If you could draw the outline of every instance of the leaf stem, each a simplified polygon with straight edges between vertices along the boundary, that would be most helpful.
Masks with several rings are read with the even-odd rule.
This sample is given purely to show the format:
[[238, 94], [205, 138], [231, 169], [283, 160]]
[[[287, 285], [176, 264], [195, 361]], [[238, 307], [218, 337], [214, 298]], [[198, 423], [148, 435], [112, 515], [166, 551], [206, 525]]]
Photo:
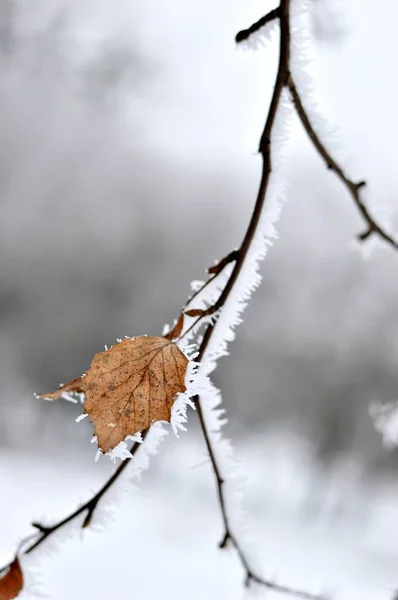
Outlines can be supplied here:
[[183, 308], [184, 312], [196, 297], [199, 295], [216, 279], [218, 275], [222, 273], [226, 266], [232, 262], [236, 261], [239, 255], [239, 250], [233, 250], [226, 256], [213, 266], [208, 268], [208, 273], [214, 276], [208, 278], [206, 282], [190, 297], [188, 299]]

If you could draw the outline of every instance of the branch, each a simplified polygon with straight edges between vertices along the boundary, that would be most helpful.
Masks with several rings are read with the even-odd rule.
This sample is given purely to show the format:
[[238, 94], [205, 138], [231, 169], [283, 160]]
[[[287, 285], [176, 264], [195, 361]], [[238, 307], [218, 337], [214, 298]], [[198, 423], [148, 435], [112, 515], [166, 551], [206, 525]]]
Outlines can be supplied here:
[[[262, 171], [260, 184], [253, 212], [240, 248], [237, 252], [234, 266], [229, 279], [218, 300], [215, 304], [215, 310], [222, 308], [226, 302], [235, 284], [241, 271], [252, 241], [257, 229], [265, 201], [270, 175], [272, 170], [271, 159], [271, 134], [282, 93], [287, 83], [289, 75], [290, 49], [290, 0], [281, 0], [281, 4], [277, 10], [280, 20], [281, 33], [280, 40], [280, 50], [279, 63], [274, 90], [269, 109], [264, 129], [260, 139], [259, 152], [262, 157]], [[215, 326], [209, 324], [200, 347], [198, 361], [202, 360]]]
[[142, 442], [135, 442], [130, 450], [132, 456], [121, 462], [119, 466], [111, 476], [94, 496], [84, 504], [69, 515], [52, 526], [44, 526], [36, 522], [31, 524], [38, 529], [41, 535], [24, 553], [28, 554], [34, 550], [48, 538], [53, 533], [74, 519], [82, 513], [87, 512], [81, 528], [87, 528], [90, 524], [97, 506], [106, 492], [109, 490], [126, 468], [143, 442], [148, 431], [142, 433]]
[[288, 89], [290, 90], [296, 111], [304, 128], [318, 152], [326, 164], [327, 167], [334, 172], [350, 193], [353, 200], [362, 216], [367, 224], [367, 230], [357, 236], [362, 241], [368, 238], [371, 234], [375, 233], [383, 239], [394, 248], [398, 250], [398, 243], [379, 226], [370, 214], [363, 202], [360, 195], [360, 190], [366, 185], [366, 181], [355, 182], [348, 178], [339, 164], [338, 164], [327, 150], [312, 126], [311, 122], [302, 102], [300, 95], [290, 73], [287, 83]]
[[[239, 250], [234, 255], [235, 263], [229, 279], [214, 307], [217, 311], [224, 306], [230, 295], [239, 276], [259, 223], [266, 197], [270, 176], [272, 171], [271, 154], [271, 135], [283, 90], [287, 83], [289, 75], [290, 49], [290, 0], [281, 0], [280, 7], [263, 18], [261, 25], [279, 15], [281, 31], [279, 63], [274, 90], [264, 128], [259, 145], [259, 151], [262, 157], [262, 172], [260, 184], [254, 209], [246, 232]], [[224, 489], [224, 481], [206, 424], [200, 397], [195, 395], [194, 400], [205, 441], [215, 476], [221, 513], [225, 531], [222, 540], [219, 545], [223, 549], [230, 541], [234, 547], [245, 571], [245, 581], [246, 585], [254, 582], [274, 591], [289, 594], [307, 600], [321, 600], [320, 596], [274, 583], [255, 574], [250, 565], [236, 536], [232, 532], [226, 508]], [[217, 323], [208, 325], [199, 349], [198, 362], [202, 360]], [[237, 37], [244, 39], [242, 31]]]
[[[304, 107], [301, 98], [290, 73], [289, 74], [287, 84], [292, 96], [296, 111], [308, 135], [329, 169], [334, 171], [335, 173], [348, 190], [353, 200], [367, 225], [367, 229], [358, 235], [359, 240], [364, 241], [374, 233], [378, 235], [394, 248], [398, 250], [398, 242], [385, 232], [381, 226], [376, 222], [361, 199], [360, 190], [366, 185], [366, 181], [355, 182], [349, 179], [341, 167], [333, 158], [327, 150], [316, 133]], [[253, 34], [260, 30], [263, 26], [277, 18], [280, 18], [280, 7], [275, 8], [248, 28], [241, 31], [236, 35], [236, 42], [240, 43], [247, 40]]]
[[248, 28], [240, 31], [236, 35], [235, 39], [236, 43], [240, 43], [247, 40], [249, 37], [258, 31], [268, 23], [278, 18], [280, 13], [280, 7], [277, 7], [268, 13]]

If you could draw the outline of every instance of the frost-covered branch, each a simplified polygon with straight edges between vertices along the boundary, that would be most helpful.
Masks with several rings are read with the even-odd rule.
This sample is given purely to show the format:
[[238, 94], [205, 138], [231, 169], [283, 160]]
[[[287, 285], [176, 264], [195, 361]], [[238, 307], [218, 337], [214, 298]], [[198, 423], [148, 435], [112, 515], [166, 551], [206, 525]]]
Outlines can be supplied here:
[[[222, 290], [218, 299], [213, 306], [215, 310], [225, 311], [227, 303], [231, 300], [231, 295], [239, 288], [238, 281], [245, 265], [255, 237], [259, 232], [259, 227], [263, 212], [269, 186], [270, 177], [273, 169], [272, 158], [272, 141], [273, 131], [284, 88], [286, 87], [289, 76], [290, 54], [290, 0], [282, 0], [280, 6], [256, 24], [251, 29], [256, 30], [279, 16], [280, 24], [279, 64], [273, 93], [259, 147], [259, 152], [262, 158], [262, 173], [258, 192], [253, 212], [240, 248], [234, 251], [219, 263], [222, 268], [226, 262], [234, 261], [233, 267], [225, 286]], [[245, 571], [245, 582], [247, 586], [253, 582], [278, 592], [312, 600], [321, 598], [320, 596], [277, 584], [256, 574], [248, 559], [238, 538], [231, 525], [231, 516], [228, 512], [225, 488], [225, 479], [217, 455], [217, 443], [220, 439], [215, 439], [211, 434], [202, 405], [202, 400], [198, 394], [194, 400], [205, 441], [215, 476], [221, 513], [224, 527], [224, 532], [219, 548], [225, 548], [230, 542], [235, 549]], [[206, 358], [206, 354], [216, 328], [220, 329], [220, 321], [215, 321], [207, 326], [200, 346], [198, 360], [202, 364]], [[256, 284], [250, 283], [247, 290], [244, 285], [240, 292], [244, 298], [251, 294]], [[234, 317], [227, 325], [227, 331], [235, 327], [239, 321]], [[245, 305], [241, 297], [237, 310], [238, 314], [244, 309]], [[249, 29], [248, 32], [242, 32], [237, 36], [243, 39], [251, 33]], [[262, 256], [261, 250], [256, 259], [256, 263]], [[220, 351], [213, 355], [213, 360], [217, 358], [217, 354], [221, 355]], [[227, 339], [221, 346], [225, 347]]]
[[[280, 20], [281, 26], [279, 63], [274, 90], [269, 109], [264, 129], [260, 140], [259, 149], [262, 159], [262, 174], [256, 201], [251, 218], [240, 248], [236, 253], [234, 266], [227, 282], [215, 305], [219, 309], [223, 309], [228, 300], [241, 272], [255, 234], [258, 228], [266, 197], [270, 175], [272, 170], [271, 151], [271, 136], [283, 89], [285, 87], [289, 71], [290, 45], [290, 0], [282, 0], [278, 12], [281, 16]], [[223, 488], [224, 481], [222, 477], [207, 429], [199, 396], [197, 396], [195, 402], [210, 458], [215, 472], [221, 509], [225, 531], [220, 547], [224, 547], [230, 539], [236, 548], [247, 571], [248, 577], [251, 577], [251, 571], [246, 562], [237, 541], [231, 532], [225, 507], [225, 502]], [[218, 325], [217, 322], [208, 325], [200, 345], [198, 362], [203, 360], [215, 329]]]
[[[51, 536], [63, 528], [84, 513], [86, 513], [83, 521], [80, 527], [85, 528], [91, 524], [93, 517], [98, 505], [104, 496], [121, 476], [133, 458], [145, 439], [147, 432], [142, 432], [142, 442], [135, 442], [130, 449], [131, 456], [122, 461], [98, 492], [93, 495], [90, 499], [71, 513], [53, 525], [47, 525], [37, 522], [33, 522], [32, 526], [38, 530], [37, 536], [30, 536], [26, 541], [21, 543], [20, 547], [22, 548], [27, 545], [28, 547], [23, 550], [23, 554], [27, 555], [35, 550]], [[0, 569], [0, 574], [10, 567], [10, 564]], [[32, 543], [28, 543], [34, 538]]]
[[[46, 526], [37, 522], [31, 523], [35, 528], [39, 530], [39, 537], [25, 550], [25, 554], [28, 554], [34, 550], [48, 538], [52, 534], [75, 519], [75, 518], [84, 513], [86, 514], [81, 527], [85, 528], [89, 526], [91, 522], [97, 506], [105, 494], [117, 480], [126, 468], [143, 442], [135, 442], [130, 450], [131, 456], [122, 461], [111, 476], [94, 496], [81, 506], [79, 507], [69, 515], [53, 525]], [[142, 440], [145, 440], [146, 432], [142, 432]]]
[[[398, 242], [379, 225], [369, 211], [361, 198], [361, 190], [367, 183], [363, 180], [355, 182], [348, 177], [342, 167], [334, 158], [328, 150], [317, 133], [305, 108], [300, 94], [296, 86], [288, 65], [288, 76], [286, 80], [286, 85], [290, 91], [297, 114], [303, 126], [314, 146], [324, 161], [328, 169], [333, 171], [347, 189], [351, 196], [366, 224], [366, 230], [357, 235], [360, 241], [364, 241], [374, 234], [378, 235], [383, 240], [394, 248], [398, 250]], [[258, 21], [248, 28], [239, 32], [236, 36], [236, 43], [245, 43], [253, 36], [258, 33], [261, 28], [278, 18], [281, 22], [282, 18], [279, 6], [267, 14]]]
[[259, 576], [253, 569], [243, 549], [240, 541], [233, 531], [230, 521], [230, 516], [227, 509], [227, 500], [225, 490], [225, 481], [217, 458], [215, 449], [205, 421], [200, 397], [196, 396], [194, 399], [208, 452], [216, 480], [218, 496], [224, 529], [224, 533], [219, 545], [221, 549], [226, 548], [229, 543], [234, 547], [245, 572], [245, 585], [248, 586], [252, 583], [254, 583], [276, 592], [293, 596], [307, 600], [326, 600], [323, 596], [311, 593], [295, 588], [279, 584], [269, 579]]
[[343, 169], [336, 161], [328, 151], [316, 132], [306, 111], [299, 93], [291, 74], [288, 79], [288, 87], [291, 93], [296, 110], [302, 124], [316, 149], [326, 164], [327, 168], [333, 171], [340, 180], [346, 187], [359, 211], [367, 224], [367, 229], [357, 236], [361, 241], [365, 240], [371, 235], [375, 233], [396, 249], [398, 249], [398, 243], [381, 228], [370, 214], [367, 208], [361, 198], [360, 190], [366, 185], [366, 181], [353, 182], [345, 173]]

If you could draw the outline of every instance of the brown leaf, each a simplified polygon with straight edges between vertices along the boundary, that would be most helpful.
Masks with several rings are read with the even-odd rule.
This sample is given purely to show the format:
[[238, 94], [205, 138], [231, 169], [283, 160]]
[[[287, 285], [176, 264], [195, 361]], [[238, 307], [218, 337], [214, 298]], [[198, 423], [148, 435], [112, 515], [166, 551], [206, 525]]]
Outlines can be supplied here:
[[181, 313], [178, 320], [177, 320], [176, 324], [172, 329], [165, 337], [166, 339], [170, 340], [170, 341], [179, 337], [181, 333], [183, 328], [184, 319], [184, 315], [185, 314]]
[[185, 380], [188, 360], [176, 345], [165, 337], [139, 336], [132, 339], [128, 338], [118, 343], [107, 351], [96, 354], [88, 371], [81, 381], [85, 396], [84, 411], [93, 423], [98, 445], [105, 454], [128, 436], [149, 428], [154, 421], [170, 421], [171, 409], [177, 393], [186, 391]]
[[11, 600], [17, 597], [22, 590], [23, 586], [23, 574], [20, 565], [18, 557], [16, 557], [5, 572], [5, 574], [0, 573], [0, 600]]
[[207, 311], [204, 309], [191, 309], [187, 311], [185, 311], [185, 315], [192, 317], [200, 317], [206, 315]]
[[50, 393], [42, 394], [36, 394], [36, 397], [45, 399], [46, 400], [57, 400], [61, 398], [63, 392], [81, 393], [83, 391], [82, 386], [82, 377], [79, 377], [71, 381], [66, 384], [62, 384], [56, 391]]

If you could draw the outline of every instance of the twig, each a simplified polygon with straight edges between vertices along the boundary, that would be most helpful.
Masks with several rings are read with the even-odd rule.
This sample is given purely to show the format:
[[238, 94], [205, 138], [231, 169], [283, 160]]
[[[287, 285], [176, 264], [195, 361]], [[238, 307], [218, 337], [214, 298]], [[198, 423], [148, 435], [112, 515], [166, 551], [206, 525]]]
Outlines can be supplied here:
[[[265, 201], [272, 168], [271, 159], [271, 135], [277, 111], [283, 90], [286, 85], [289, 74], [290, 48], [290, 0], [281, 0], [280, 8], [276, 9], [279, 17], [281, 29], [279, 63], [275, 86], [264, 129], [260, 140], [259, 151], [262, 157], [262, 174], [255, 206], [248, 227], [237, 255], [235, 264], [229, 279], [218, 300], [214, 305], [216, 309], [221, 309], [227, 301], [239, 275], [257, 229]], [[320, 600], [320, 596], [296, 589], [277, 584], [269, 580], [259, 577], [252, 569], [238, 540], [231, 529], [227, 512], [224, 491], [224, 480], [217, 461], [205, 420], [201, 403], [200, 397], [195, 395], [194, 400], [208, 452], [216, 479], [218, 496], [224, 528], [224, 534], [219, 546], [223, 549], [229, 541], [233, 544], [244, 569], [246, 586], [253, 581], [277, 592], [289, 594], [307, 600]], [[209, 324], [205, 332], [199, 350], [198, 362], [202, 361], [216, 324]]]
[[209, 277], [205, 283], [191, 296], [190, 296], [182, 309], [185, 310], [199, 294], [200, 294], [216, 279], [219, 274], [221, 274], [225, 267], [232, 262], [236, 261], [238, 256], [239, 252], [238, 250], [233, 250], [216, 264], [211, 267], [207, 269], [208, 274], [212, 275], [212, 277]]
[[234, 546], [240, 561], [245, 571], [245, 586], [249, 586], [251, 582], [253, 582], [279, 593], [286, 594], [305, 600], [326, 600], [323, 596], [306, 592], [302, 590], [278, 584], [268, 579], [260, 577], [253, 571], [245, 554], [238, 540], [231, 530], [227, 513], [224, 492], [224, 485], [225, 481], [222, 476], [218, 465], [205, 422], [200, 400], [199, 396], [194, 396], [193, 401], [195, 402], [207, 448], [216, 479], [218, 496], [225, 532], [222, 539], [219, 544], [220, 549], [225, 548], [229, 542]]
[[79, 515], [87, 511], [87, 512], [81, 528], [85, 528], [89, 526], [97, 506], [104, 495], [111, 487], [126, 468], [143, 442], [148, 431], [144, 431], [142, 434], [142, 442], [135, 442], [130, 450], [132, 456], [122, 461], [115, 471], [96, 494], [89, 500], [69, 515], [52, 526], [45, 526], [35, 522], [31, 524], [38, 529], [41, 535], [24, 553], [28, 554], [31, 552], [41, 544], [53, 533], [74, 519]]
[[[236, 262], [239, 256], [240, 251], [236, 249], [232, 251], [218, 262], [207, 270], [210, 276], [191, 297], [190, 296], [183, 307], [180, 318], [184, 315], [186, 310], [191, 303], [223, 272], [226, 266], [233, 262]], [[178, 339], [180, 340], [187, 336], [199, 323], [204, 317], [215, 314], [218, 309], [216, 305], [213, 305], [202, 311], [202, 312], [198, 317], [184, 332], [170, 339]]]
[[254, 581], [256, 583], [274, 591], [278, 593], [287, 594], [305, 600], [325, 600], [325, 597], [320, 595], [314, 594], [286, 586], [278, 584], [274, 582], [257, 577], [254, 573], [248, 573], [246, 581], [246, 585], [250, 585], [250, 581]]
[[375, 221], [364, 204], [360, 196], [360, 189], [366, 185], [366, 181], [355, 182], [348, 178], [339, 164], [338, 164], [327, 150], [314, 129], [309, 118], [302, 101], [291, 74], [290, 73], [287, 83], [287, 85], [292, 97], [296, 111], [304, 128], [318, 152], [325, 162], [328, 169], [332, 170], [346, 187], [360, 212], [367, 224], [368, 228], [366, 231], [358, 235], [359, 240], [366, 240], [371, 234], [375, 233], [396, 249], [398, 249], [398, 243], [381, 228]]
[[268, 13], [248, 28], [240, 31], [236, 35], [235, 39], [236, 43], [240, 43], [248, 39], [252, 35], [258, 31], [268, 23], [278, 18], [280, 11], [280, 7], [277, 7]]
[[208, 316], [214, 316], [218, 309], [217, 309], [215, 305], [213, 305], [206, 309], [203, 309], [203, 312], [196, 319], [185, 331], [178, 339], [181, 340], [187, 336], [194, 328], [196, 328], [203, 319]]
[[[307, 133], [318, 152], [325, 162], [327, 167], [335, 173], [348, 190], [354, 202], [365, 221], [368, 228], [357, 236], [359, 240], [364, 241], [374, 233], [378, 235], [387, 243], [391, 245], [394, 249], [398, 249], [398, 242], [389, 235], [384, 230], [374, 219], [361, 199], [360, 190], [366, 185], [366, 181], [355, 182], [348, 178], [341, 166], [338, 164], [327, 150], [314, 129], [307, 113], [304, 107], [299, 93], [289, 71], [286, 84], [292, 96], [296, 111]], [[267, 14], [248, 28], [239, 32], [236, 36], [236, 42], [240, 43], [246, 40], [267, 23], [277, 18], [280, 18], [280, 6]]]
[[[259, 223], [265, 201], [270, 175], [272, 170], [271, 159], [271, 134], [282, 92], [287, 83], [289, 73], [290, 51], [290, 0], [282, 0], [278, 10], [281, 30], [279, 63], [274, 90], [271, 101], [265, 125], [259, 144], [259, 152], [262, 157], [262, 173], [258, 192], [252, 215], [246, 232], [238, 252], [235, 264], [227, 283], [215, 305], [216, 310], [222, 308], [229, 296], [240, 273]], [[210, 324], [206, 330], [200, 347], [198, 360], [202, 359], [216, 324]]]
[[237, 260], [239, 256], [239, 250], [234, 249], [236, 250], [233, 250], [226, 256], [214, 265], [212, 267], [208, 268], [208, 273], [210, 274], [214, 274], [218, 275], [228, 264]]

